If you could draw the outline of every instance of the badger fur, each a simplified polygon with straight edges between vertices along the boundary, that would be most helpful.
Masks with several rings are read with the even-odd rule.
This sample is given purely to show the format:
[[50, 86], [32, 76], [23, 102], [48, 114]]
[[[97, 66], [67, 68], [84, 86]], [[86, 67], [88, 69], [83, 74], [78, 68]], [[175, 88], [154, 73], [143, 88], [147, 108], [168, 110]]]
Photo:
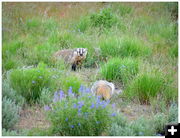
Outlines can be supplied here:
[[72, 70], [76, 71], [76, 67], [79, 66], [81, 67], [83, 60], [85, 60], [87, 53], [87, 49], [85, 48], [76, 48], [74, 49], [66, 49], [58, 51], [53, 55], [54, 58], [58, 60], [58, 59], [62, 59], [66, 62], [65, 63], [71, 64]]
[[115, 91], [115, 87], [114, 84], [104, 80], [101, 80], [97, 81], [93, 84], [91, 88], [91, 92], [98, 96], [101, 96], [103, 99], [108, 100], [111, 98]]

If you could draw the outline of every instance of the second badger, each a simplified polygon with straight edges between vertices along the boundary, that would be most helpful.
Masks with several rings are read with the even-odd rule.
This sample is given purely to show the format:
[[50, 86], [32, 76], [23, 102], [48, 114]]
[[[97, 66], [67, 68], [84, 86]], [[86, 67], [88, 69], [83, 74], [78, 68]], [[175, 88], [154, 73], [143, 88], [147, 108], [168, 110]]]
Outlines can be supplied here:
[[71, 64], [72, 70], [76, 71], [77, 66], [80, 66], [81, 68], [82, 63], [85, 59], [87, 54], [87, 48], [76, 48], [74, 49], [67, 49], [61, 50], [56, 52], [53, 56], [56, 60], [61, 59], [63, 59], [66, 63]]

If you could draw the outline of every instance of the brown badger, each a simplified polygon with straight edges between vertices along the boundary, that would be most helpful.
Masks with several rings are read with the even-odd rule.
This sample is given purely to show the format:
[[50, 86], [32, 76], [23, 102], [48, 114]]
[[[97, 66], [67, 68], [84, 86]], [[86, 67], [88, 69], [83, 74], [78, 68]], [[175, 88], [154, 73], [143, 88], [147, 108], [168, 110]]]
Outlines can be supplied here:
[[85, 48], [76, 48], [74, 49], [66, 49], [58, 51], [53, 55], [54, 58], [58, 60], [58, 59], [62, 59], [66, 62], [65, 63], [71, 64], [72, 66], [72, 70], [74, 70], [75, 72], [77, 65], [81, 67], [82, 63], [85, 59], [87, 54], [87, 49]]

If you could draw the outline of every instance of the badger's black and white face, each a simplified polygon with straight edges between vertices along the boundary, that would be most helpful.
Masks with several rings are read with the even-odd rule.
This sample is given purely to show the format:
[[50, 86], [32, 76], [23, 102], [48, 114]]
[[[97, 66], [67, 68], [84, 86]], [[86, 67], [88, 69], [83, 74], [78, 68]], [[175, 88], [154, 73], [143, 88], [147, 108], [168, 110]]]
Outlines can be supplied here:
[[87, 48], [77, 48], [76, 51], [78, 56], [85, 57], [87, 53]]

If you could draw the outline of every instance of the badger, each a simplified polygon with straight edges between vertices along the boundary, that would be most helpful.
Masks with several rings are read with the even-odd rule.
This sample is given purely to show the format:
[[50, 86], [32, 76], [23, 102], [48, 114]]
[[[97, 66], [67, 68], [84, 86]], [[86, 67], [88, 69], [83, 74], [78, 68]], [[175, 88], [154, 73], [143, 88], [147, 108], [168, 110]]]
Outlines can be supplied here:
[[91, 92], [98, 96], [100, 96], [105, 100], [109, 100], [112, 96], [114, 93], [120, 94], [119, 93], [122, 91], [118, 90], [117, 91], [117, 87], [116, 89], [114, 84], [109, 82], [105, 80], [100, 80], [98, 81], [97, 81], [93, 84], [91, 88]]
[[63, 59], [65, 62], [66, 63], [71, 65], [72, 70], [76, 71], [77, 66], [80, 66], [81, 69], [82, 62], [85, 60], [87, 53], [87, 48], [76, 48], [74, 49], [68, 49], [60, 50], [55, 53], [54, 53], [53, 57], [58, 60], [59, 59]]

